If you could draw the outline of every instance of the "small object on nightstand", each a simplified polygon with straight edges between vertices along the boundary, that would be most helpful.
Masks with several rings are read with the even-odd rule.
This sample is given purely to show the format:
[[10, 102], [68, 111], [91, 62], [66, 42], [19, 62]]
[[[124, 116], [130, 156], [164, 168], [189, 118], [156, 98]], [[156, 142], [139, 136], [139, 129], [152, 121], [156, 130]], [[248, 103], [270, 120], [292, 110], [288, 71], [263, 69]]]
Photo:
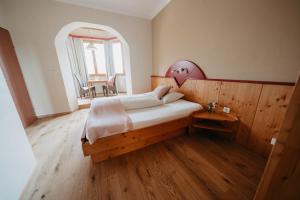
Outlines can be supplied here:
[[224, 113], [230, 113], [230, 108], [228, 107], [224, 107], [223, 110]]
[[209, 102], [208, 105], [207, 111], [210, 113], [215, 111], [217, 104], [217, 102], [212, 101], [214, 102]]

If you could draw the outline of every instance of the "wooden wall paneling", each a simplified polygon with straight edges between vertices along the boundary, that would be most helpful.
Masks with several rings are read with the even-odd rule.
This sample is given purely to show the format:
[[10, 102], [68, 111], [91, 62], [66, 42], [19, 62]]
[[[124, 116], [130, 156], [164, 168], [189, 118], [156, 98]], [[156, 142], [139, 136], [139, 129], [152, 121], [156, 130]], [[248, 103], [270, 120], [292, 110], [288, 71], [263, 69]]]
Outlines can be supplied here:
[[219, 104], [219, 109], [221, 109], [225, 106], [230, 107], [233, 112], [237, 114], [240, 120], [238, 127], [236, 127], [236, 134], [235, 138], [238, 143], [264, 156], [268, 156], [271, 148], [270, 144], [270, 139], [278, 133], [280, 127], [292, 93], [294, 86], [288, 85], [258, 83], [252, 82], [247, 82], [208, 80], [187, 80], [179, 89], [172, 78], [156, 77], [152, 77], [152, 87], [155, 87], [160, 84], [172, 85], [174, 91], [178, 91], [185, 94], [185, 99], [199, 103], [205, 107], [209, 101], [217, 101]]
[[156, 77], [152, 77], [151, 80], [151, 87], [152, 91], [154, 89], [159, 85], [168, 85], [173, 86], [173, 90], [177, 90], [178, 88], [173, 78], [166, 78]]
[[218, 101], [218, 97], [221, 83], [221, 81], [196, 80], [186, 80], [186, 81], [179, 89], [173, 78], [153, 77], [152, 78], [152, 89], [161, 84], [169, 85], [173, 86], [172, 91], [175, 91], [180, 92], [185, 94], [185, 99], [191, 101], [199, 103], [204, 106], [205, 106], [211, 101]]
[[177, 91], [178, 91], [179, 88], [178, 87], [174, 79], [172, 78], [162, 78], [165, 79], [165, 84], [168, 85], [172, 86], [172, 90]]
[[0, 66], [2, 69], [4, 76], [6, 80], [15, 104], [17, 110], [24, 127], [27, 127], [37, 119], [31, 100], [29, 96], [23, 76], [17, 57], [10, 35], [8, 31], [0, 27]]
[[185, 99], [192, 101], [194, 96], [195, 89], [192, 81], [188, 80], [179, 88], [176, 83], [174, 79], [172, 78], [154, 77], [152, 77], [152, 90], [159, 85], [168, 85], [172, 86], [171, 92], [172, 91], [180, 92], [185, 94]]
[[206, 107], [209, 102], [213, 101], [218, 102], [220, 89], [221, 83], [221, 81], [215, 81], [199, 80], [195, 80], [195, 102], [199, 103], [203, 106]]
[[151, 90], [156, 89], [154, 88], [161, 83], [159, 81], [161, 80], [157, 77], [151, 77]]
[[151, 80], [151, 90], [155, 89], [155, 87], [161, 84], [162, 84], [162, 79], [161, 79], [157, 77], [152, 77]]
[[248, 138], [254, 118], [257, 106], [262, 88], [262, 84], [245, 83], [229, 82], [221, 82], [221, 87], [219, 95], [219, 106], [222, 107], [226, 106], [231, 108], [232, 112], [236, 113], [239, 118], [240, 122], [238, 126], [235, 138], [237, 142], [242, 145], [246, 146]]
[[158, 83], [158, 78], [156, 77], [151, 77], [151, 90], [153, 90], [156, 86]]
[[195, 82], [197, 81], [193, 80], [186, 80], [183, 85], [179, 88], [177, 87], [176, 91], [183, 93], [185, 95], [184, 98], [184, 99], [189, 101], [193, 101], [195, 102], [196, 86]]
[[263, 85], [262, 92], [259, 101], [253, 124], [249, 138], [248, 147], [255, 152], [268, 157], [272, 147], [270, 143], [272, 137], [276, 137], [279, 132], [293, 91], [294, 86], [272, 85]]
[[254, 200], [273, 199], [277, 199], [281, 200], [290, 199], [300, 199], [300, 192], [299, 188], [300, 182], [300, 158], [299, 154], [300, 150], [300, 92], [300, 83], [299, 78], [292, 96], [284, 119], [278, 135], [277, 142], [273, 148], [266, 167], [262, 178], [258, 188]]

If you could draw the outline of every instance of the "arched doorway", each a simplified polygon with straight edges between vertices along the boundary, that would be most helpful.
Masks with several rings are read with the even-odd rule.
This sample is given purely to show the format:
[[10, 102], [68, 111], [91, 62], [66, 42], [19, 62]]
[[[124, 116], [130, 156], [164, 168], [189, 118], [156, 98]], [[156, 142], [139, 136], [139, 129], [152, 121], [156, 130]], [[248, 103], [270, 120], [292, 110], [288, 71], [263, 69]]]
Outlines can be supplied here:
[[128, 43], [122, 35], [114, 29], [108, 26], [102, 25], [83, 22], [73, 22], [68, 24], [61, 28], [61, 29], [57, 34], [55, 38], [55, 45], [59, 62], [61, 72], [68, 101], [70, 111], [74, 111], [78, 108], [77, 97], [75, 87], [73, 83], [73, 77], [71, 69], [71, 64], [68, 56], [68, 52], [66, 44], [66, 40], [69, 34], [73, 31], [79, 28], [83, 27], [101, 29], [111, 33], [118, 37], [121, 42], [122, 42], [123, 46], [124, 61], [124, 65], [126, 73], [126, 80], [127, 94], [132, 94], [132, 85], [131, 72], [130, 55], [130, 51]]

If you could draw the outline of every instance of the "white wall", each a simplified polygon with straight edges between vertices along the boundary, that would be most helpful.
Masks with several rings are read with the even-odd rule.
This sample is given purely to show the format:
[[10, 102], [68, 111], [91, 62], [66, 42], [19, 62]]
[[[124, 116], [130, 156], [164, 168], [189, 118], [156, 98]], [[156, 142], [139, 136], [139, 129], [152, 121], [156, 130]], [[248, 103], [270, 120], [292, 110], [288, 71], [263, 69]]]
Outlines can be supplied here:
[[32, 173], [36, 163], [35, 159], [18, 114], [14, 104], [0, 67], [0, 108], [1, 112], [0, 119], [1, 135], [2, 141], [0, 147], [0, 199], [18, 199], [21, 193], [29, 178]]
[[133, 92], [136, 93], [148, 91], [150, 88], [150, 77], [152, 69], [152, 39], [151, 22], [148, 20], [96, 10], [65, 4], [51, 0], [21, 0], [3, 0], [4, 6], [8, 14], [8, 30], [10, 31], [15, 46], [27, 87], [37, 115], [43, 115], [69, 111], [68, 101], [64, 87], [54, 43], [55, 36], [64, 25], [77, 21], [104, 25], [109, 26], [121, 33], [128, 43], [130, 48], [131, 64], [131, 73], [133, 84]]
[[0, 1], [0, 27], [6, 28], [7, 26], [6, 17], [6, 13], [4, 7], [1, 3]]
[[201, 67], [208, 78], [231, 79], [257, 80], [294, 82], [300, 67], [300, 0], [227, 0], [223, 1], [217, 0], [172, 0], [169, 5], [153, 19], [153, 75], [164, 75], [169, 67], [176, 61], [182, 59], [186, 59], [194, 61]]

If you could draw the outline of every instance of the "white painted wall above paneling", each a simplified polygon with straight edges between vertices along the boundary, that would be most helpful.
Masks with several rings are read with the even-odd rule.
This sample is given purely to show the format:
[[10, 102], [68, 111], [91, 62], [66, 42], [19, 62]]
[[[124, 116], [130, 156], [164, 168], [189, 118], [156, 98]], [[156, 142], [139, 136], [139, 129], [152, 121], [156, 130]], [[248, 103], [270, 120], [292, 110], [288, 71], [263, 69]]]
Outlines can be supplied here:
[[300, 0], [274, 0], [270, 1], [254, 0], [229, 0], [223, 1], [209, 0], [205, 1], [201, 0], [172, 0], [170, 4], [155, 17], [153, 21], [153, 75], [164, 75], [169, 66], [178, 60], [185, 59], [191, 60], [197, 63], [201, 67], [208, 78], [233, 79], [274, 81], [281, 81], [294, 82], [300, 68]]

